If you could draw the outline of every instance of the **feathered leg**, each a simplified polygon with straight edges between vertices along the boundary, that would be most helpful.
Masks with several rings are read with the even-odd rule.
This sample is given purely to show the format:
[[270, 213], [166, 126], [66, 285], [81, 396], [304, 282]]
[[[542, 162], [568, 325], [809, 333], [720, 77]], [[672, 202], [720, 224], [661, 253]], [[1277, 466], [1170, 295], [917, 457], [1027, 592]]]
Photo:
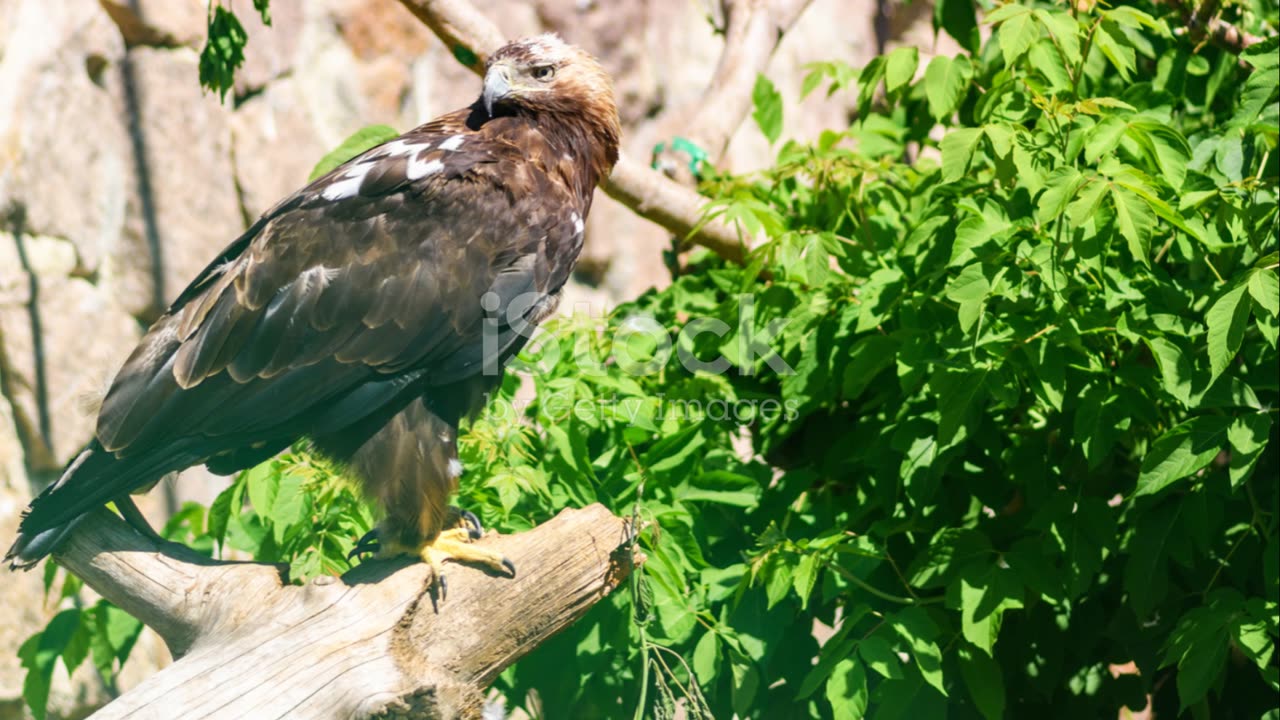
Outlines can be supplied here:
[[499, 553], [471, 544], [484, 532], [474, 514], [449, 506], [448, 501], [455, 491], [462, 468], [456, 453], [456, 428], [430, 411], [421, 400], [415, 400], [364, 443], [351, 458], [350, 466], [363, 483], [367, 493], [377, 499], [386, 512], [386, 517], [375, 530], [361, 539], [353, 553], [376, 552], [378, 557], [392, 557], [407, 554], [416, 555], [431, 565], [442, 594], [445, 588], [442, 564], [449, 560], [487, 567], [497, 572], [514, 576], [515, 566]]

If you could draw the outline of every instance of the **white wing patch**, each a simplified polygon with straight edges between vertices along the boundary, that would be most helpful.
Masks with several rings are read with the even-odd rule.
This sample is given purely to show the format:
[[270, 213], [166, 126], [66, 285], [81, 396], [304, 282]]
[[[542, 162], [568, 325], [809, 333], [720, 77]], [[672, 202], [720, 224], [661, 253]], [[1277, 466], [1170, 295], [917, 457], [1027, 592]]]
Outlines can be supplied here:
[[325, 200], [334, 201], [355, 196], [371, 167], [371, 163], [360, 163], [349, 168], [340, 179], [328, 185], [322, 190], [321, 195]]
[[463, 473], [463, 464], [456, 458], [450, 458], [448, 465], [449, 474], [454, 478], [459, 478]]
[[425, 162], [424, 163], [419, 155], [409, 158], [405, 176], [410, 180], [415, 180], [440, 172], [443, 168], [443, 164], [437, 157]]
[[445, 151], [454, 151], [460, 148], [466, 137], [460, 133], [452, 136], [440, 143], [439, 148]]
[[[402, 157], [407, 161], [407, 175], [410, 180], [417, 179], [442, 170], [442, 164], [437, 161], [422, 162], [419, 158], [433, 146], [429, 143], [409, 143], [402, 139], [397, 139], [369, 152], [366, 156], [360, 158], [339, 178], [327, 185], [321, 192], [321, 197], [326, 200], [335, 201], [356, 196], [366, 177], [375, 164], [391, 158]], [[462, 136], [454, 136], [444, 142], [452, 143], [456, 140], [456, 145], [445, 149], [455, 149], [462, 141]]]

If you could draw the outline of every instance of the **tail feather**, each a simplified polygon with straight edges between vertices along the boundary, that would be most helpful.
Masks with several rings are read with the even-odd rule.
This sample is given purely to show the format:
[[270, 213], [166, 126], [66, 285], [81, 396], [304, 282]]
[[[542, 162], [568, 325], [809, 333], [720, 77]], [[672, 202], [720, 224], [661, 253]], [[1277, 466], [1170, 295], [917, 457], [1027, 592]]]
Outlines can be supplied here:
[[12, 570], [29, 569], [55, 550], [85, 517], [83, 515], [63, 525], [46, 530], [32, 533], [20, 531], [17, 538], [4, 557], [4, 562], [9, 563]]
[[41, 492], [32, 502], [20, 521], [17, 538], [3, 558], [14, 569], [29, 568], [54, 551], [86, 514], [115, 498], [146, 485], [167, 473], [193, 464], [199, 459], [181, 452], [147, 454], [140, 457], [117, 458], [114, 454], [103, 449], [95, 440], [70, 463], [59, 479]]

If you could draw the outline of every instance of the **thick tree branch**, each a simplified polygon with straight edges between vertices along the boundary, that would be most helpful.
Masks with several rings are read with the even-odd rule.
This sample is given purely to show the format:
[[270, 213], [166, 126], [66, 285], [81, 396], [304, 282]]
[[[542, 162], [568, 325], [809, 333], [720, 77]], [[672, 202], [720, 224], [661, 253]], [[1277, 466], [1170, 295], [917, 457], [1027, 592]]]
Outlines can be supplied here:
[[84, 520], [57, 554], [57, 560], [100, 593], [158, 631], [179, 659], [94, 715], [97, 720], [120, 718], [173, 718], [178, 707], [183, 717], [218, 718], [353, 717], [479, 718], [484, 689], [504, 668], [577, 619], [622, 582], [632, 569], [627, 523], [598, 505], [567, 511], [531, 531], [512, 536], [488, 536], [479, 541], [502, 551], [520, 569], [517, 579], [492, 576], [475, 568], [447, 564], [448, 596], [442, 599], [429, 592], [430, 567], [410, 560], [367, 562], [340, 578], [320, 577], [303, 587], [286, 584], [281, 568], [263, 564], [215, 562], [177, 545], [158, 547], [103, 510]]
[[783, 36], [795, 23], [813, 0], [724, 0], [724, 11], [726, 19], [725, 44], [716, 69], [704, 93], [697, 112], [689, 123], [689, 133], [707, 150], [713, 160], [722, 158], [732, 137], [753, 107], [752, 91], [758, 75], [764, 73]]
[[1194, 4], [1194, 0], [1167, 0], [1170, 4], [1181, 12], [1185, 27], [1176, 29], [1175, 33], [1188, 32], [1193, 42], [1197, 43], [1206, 38], [1219, 47], [1235, 54], [1239, 54], [1252, 45], [1266, 39], [1243, 31], [1217, 16], [1221, 5], [1220, 0], [1202, 0], [1198, 6]]
[[[811, 0], [748, 0], [731, 4], [724, 52], [704, 98], [704, 104], [689, 133], [720, 154], [751, 107], [751, 88], [757, 73], [763, 70], [783, 33], [793, 24]], [[742, 263], [749, 241], [739, 229], [718, 220], [703, 222], [707, 200], [691, 189], [624, 155], [602, 187], [610, 197], [678, 236], [709, 249], [732, 261]], [[477, 73], [483, 72], [485, 58], [507, 40], [500, 29], [466, 0], [400, 0], [404, 5], [439, 37], [464, 64]]]

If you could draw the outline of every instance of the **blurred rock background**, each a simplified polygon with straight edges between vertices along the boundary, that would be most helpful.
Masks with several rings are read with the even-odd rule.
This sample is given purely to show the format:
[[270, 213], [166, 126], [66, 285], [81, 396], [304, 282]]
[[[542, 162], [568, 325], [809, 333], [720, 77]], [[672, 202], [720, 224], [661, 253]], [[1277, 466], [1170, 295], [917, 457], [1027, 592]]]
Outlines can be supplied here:
[[[277, 200], [302, 185], [316, 160], [362, 126], [381, 122], [403, 130], [474, 100], [480, 83], [395, 0], [271, 0], [272, 28], [262, 26], [249, 0], [227, 0], [249, 32], [246, 63], [225, 103], [197, 83], [198, 53], [204, 42], [207, 6], [199, 0], [0, 0], [0, 545], [7, 548], [24, 505], [93, 434], [93, 403], [146, 327], [213, 255]], [[717, 0], [479, 0], [475, 2], [513, 38], [551, 29], [598, 55], [615, 79], [622, 109], [625, 152], [646, 159], [655, 144], [682, 134], [682, 120], [694, 111], [719, 56], [723, 39], [715, 32]], [[891, 4], [889, 0], [816, 0], [784, 40], [768, 73], [786, 100], [784, 137], [814, 139], [823, 128], [846, 127], [853, 116], [850, 99], [814, 93], [802, 104], [797, 98], [807, 62], [839, 58], [859, 67], [884, 48], [908, 43], [922, 49], [921, 69], [937, 46], [930, 27], [931, 3]], [[666, 280], [660, 252], [670, 244], [667, 234], [598, 193], [580, 273], [562, 308], [598, 311]], [[0, 572], [0, 720], [24, 717], [17, 647], [60, 608], [42, 599], [41, 573]], [[115, 688], [107, 688], [88, 662], [71, 678], [55, 676], [50, 717], [81, 718], [169, 662], [163, 643], [147, 631]], [[197, 469], [165, 482], [145, 498], [144, 509], [157, 523], [188, 498], [208, 502], [226, 482]], [[733, 139], [725, 165], [738, 172], [768, 165], [772, 152], [749, 119]]]

